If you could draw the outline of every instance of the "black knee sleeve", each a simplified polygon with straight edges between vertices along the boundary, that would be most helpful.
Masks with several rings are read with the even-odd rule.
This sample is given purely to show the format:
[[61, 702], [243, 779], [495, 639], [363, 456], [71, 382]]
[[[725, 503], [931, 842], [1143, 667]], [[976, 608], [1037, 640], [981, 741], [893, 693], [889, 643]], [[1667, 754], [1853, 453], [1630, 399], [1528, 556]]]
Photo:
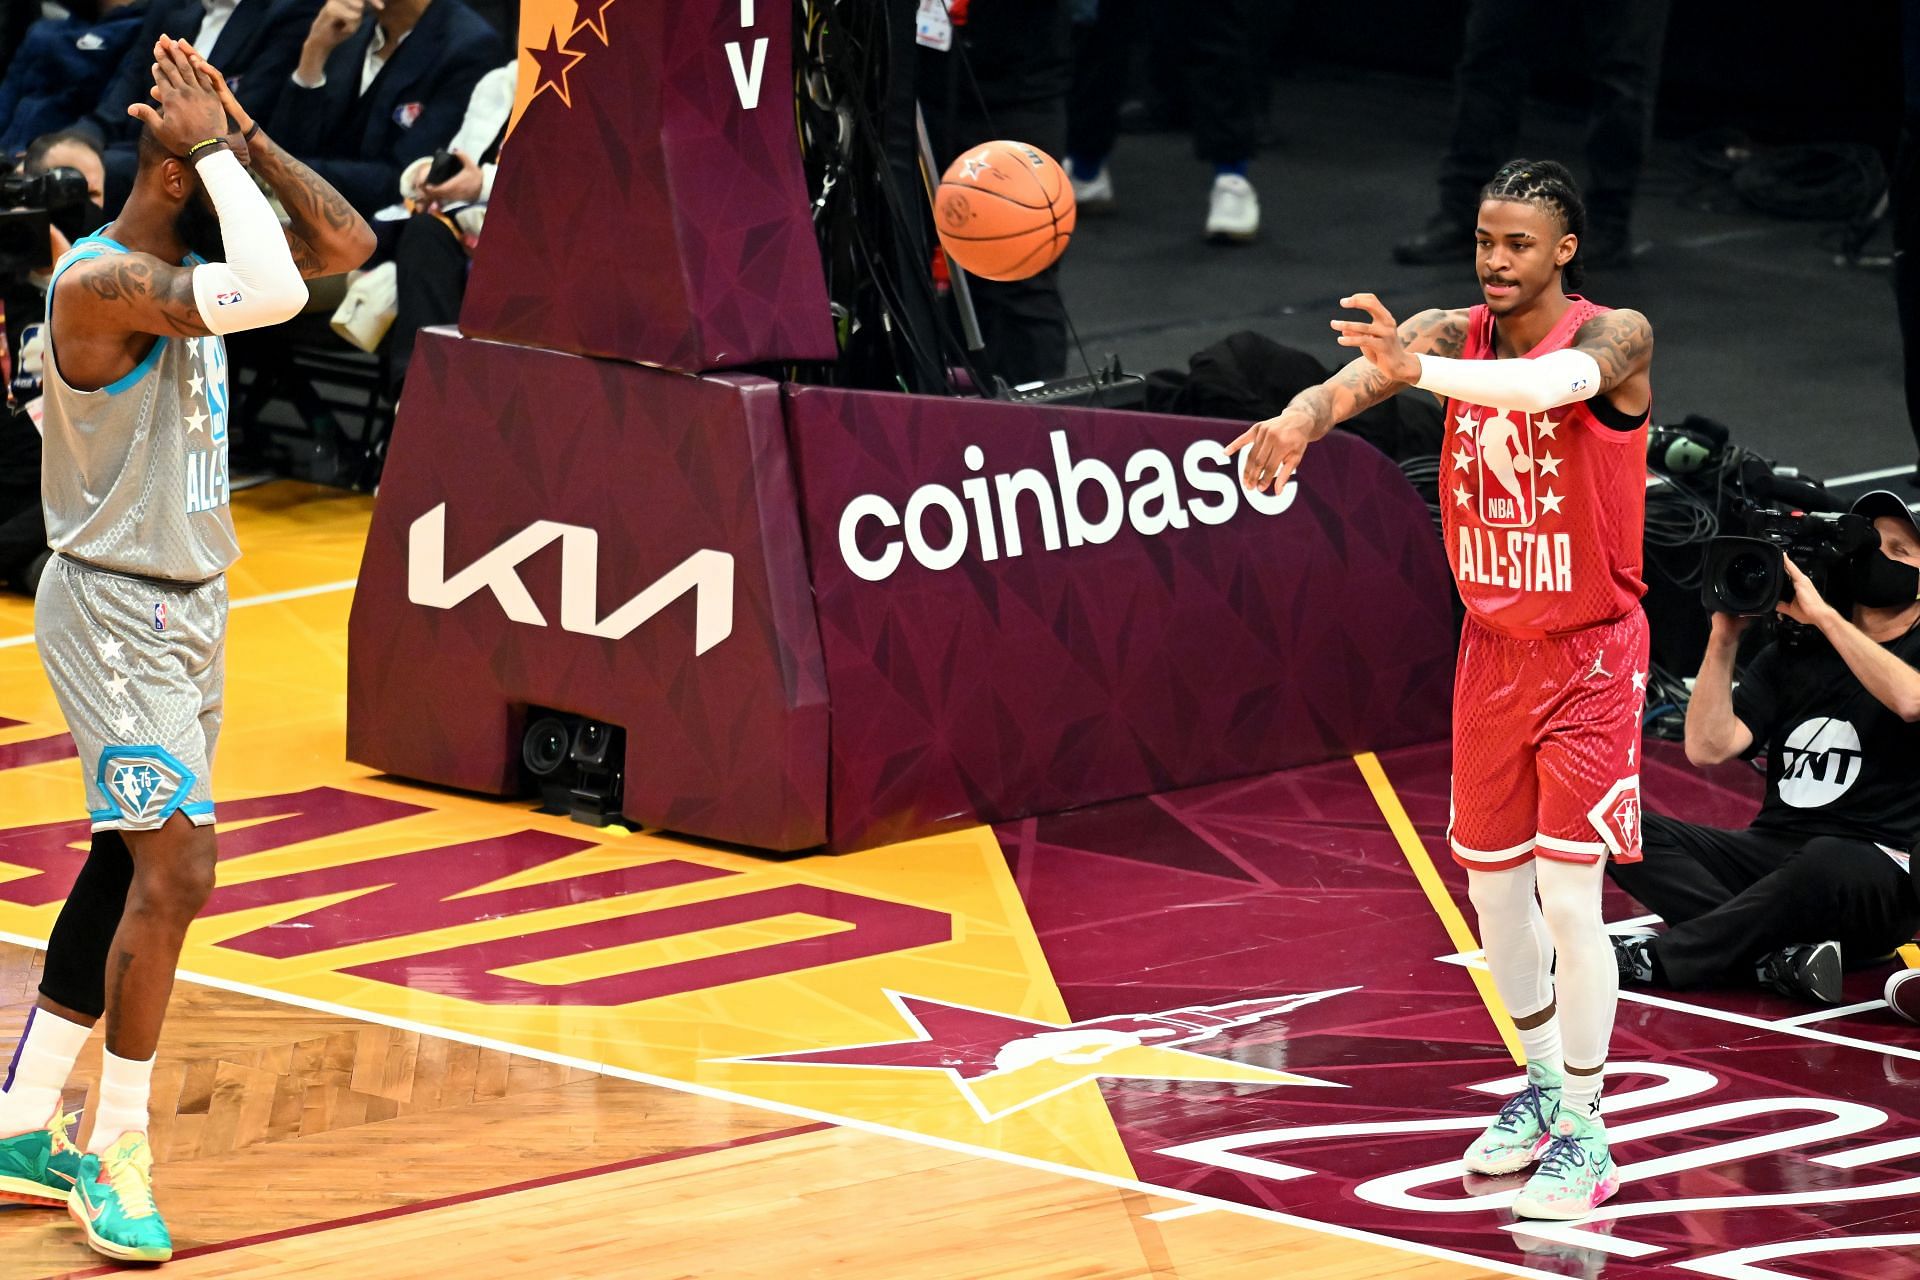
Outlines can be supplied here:
[[110, 946], [123, 914], [133, 872], [132, 858], [122, 835], [113, 830], [93, 834], [91, 850], [53, 927], [39, 992], [48, 999], [78, 1013], [98, 1018], [105, 1012], [104, 975]]

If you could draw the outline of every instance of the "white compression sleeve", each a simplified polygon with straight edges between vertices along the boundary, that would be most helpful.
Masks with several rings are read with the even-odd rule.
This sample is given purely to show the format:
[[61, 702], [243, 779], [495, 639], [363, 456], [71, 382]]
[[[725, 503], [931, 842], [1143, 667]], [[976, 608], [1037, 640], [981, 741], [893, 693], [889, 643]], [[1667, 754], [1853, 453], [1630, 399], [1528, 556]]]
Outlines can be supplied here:
[[218, 214], [227, 261], [199, 265], [193, 271], [193, 286], [199, 313], [212, 333], [224, 334], [281, 323], [297, 315], [308, 299], [307, 290], [274, 210], [232, 153], [225, 146], [211, 148], [194, 166]]
[[1563, 349], [1535, 358], [1471, 360], [1417, 354], [1422, 373], [1415, 386], [1469, 403], [1528, 412], [1541, 412], [1566, 404], [1590, 399], [1600, 392], [1601, 374], [1596, 361], [1586, 351]]

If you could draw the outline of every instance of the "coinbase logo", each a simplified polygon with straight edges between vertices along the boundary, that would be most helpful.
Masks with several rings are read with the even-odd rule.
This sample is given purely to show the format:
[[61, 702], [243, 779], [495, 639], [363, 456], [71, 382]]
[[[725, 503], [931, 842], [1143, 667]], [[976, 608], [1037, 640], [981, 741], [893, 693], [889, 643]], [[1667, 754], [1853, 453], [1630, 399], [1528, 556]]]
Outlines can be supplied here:
[[1802, 722], [1789, 733], [1782, 753], [1783, 767], [1778, 789], [1782, 802], [1796, 808], [1808, 809], [1828, 806], [1843, 796], [1855, 784], [1863, 765], [1862, 743], [1854, 726], [1848, 721], [1823, 717]]
[[907, 556], [927, 570], [948, 571], [970, 555], [984, 561], [1018, 558], [1032, 549], [1029, 537], [1037, 531], [1043, 551], [1108, 543], [1126, 526], [1145, 538], [1198, 524], [1223, 525], [1247, 506], [1264, 515], [1278, 515], [1291, 507], [1297, 488], [1292, 480], [1278, 493], [1246, 491], [1218, 441], [1191, 442], [1178, 461], [1156, 448], [1137, 451], [1116, 469], [1099, 459], [1074, 459], [1064, 430], [1050, 434], [1052, 472], [1032, 468], [981, 476], [986, 460], [980, 445], [966, 446], [962, 460], [969, 474], [956, 488], [937, 483], [922, 485], [901, 507], [881, 494], [861, 494], [846, 505], [838, 523], [838, 544], [845, 564], [860, 578], [876, 582], [892, 577]]

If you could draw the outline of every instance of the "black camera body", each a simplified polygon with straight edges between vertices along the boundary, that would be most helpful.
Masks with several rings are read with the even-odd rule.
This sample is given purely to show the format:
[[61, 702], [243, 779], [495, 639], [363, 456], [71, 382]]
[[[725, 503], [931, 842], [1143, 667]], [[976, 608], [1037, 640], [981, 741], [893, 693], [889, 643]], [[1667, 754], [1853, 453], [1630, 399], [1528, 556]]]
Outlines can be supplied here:
[[1783, 554], [1805, 574], [1824, 599], [1844, 611], [1850, 607], [1848, 575], [1839, 571], [1855, 557], [1879, 548], [1879, 536], [1870, 519], [1854, 514], [1813, 514], [1752, 508], [1746, 517], [1750, 536], [1715, 537], [1708, 546], [1702, 585], [1702, 601], [1709, 610], [1740, 615], [1764, 615], [1772, 612], [1780, 601], [1793, 599], [1792, 583], [1782, 563]]
[[85, 177], [79, 170], [62, 166], [35, 175], [9, 174], [0, 177], [0, 207], [42, 210], [55, 214], [87, 205], [91, 199]]

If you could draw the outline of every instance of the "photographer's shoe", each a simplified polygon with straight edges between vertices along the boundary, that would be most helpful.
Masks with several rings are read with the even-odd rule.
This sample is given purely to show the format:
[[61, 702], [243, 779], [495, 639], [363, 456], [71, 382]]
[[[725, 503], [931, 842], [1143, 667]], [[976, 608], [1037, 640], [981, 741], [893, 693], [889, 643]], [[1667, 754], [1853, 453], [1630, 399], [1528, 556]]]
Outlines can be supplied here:
[[1840, 944], [1831, 940], [1818, 943], [1791, 946], [1763, 957], [1755, 969], [1761, 986], [1788, 997], [1821, 1004], [1839, 1004], [1843, 998], [1841, 990], [1843, 972]]
[[1560, 1110], [1561, 1076], [1549, 1068], [1531, 1062], [1527, 1068], [1527, 1087], [1504, 1104], [1496, 1118], [1465, 1152], [1462, 1165], [1471, 1173], [1493, 1175], [1512, 1173], [1524, 1169], [1539, 1159], [1550, 1143], [1552, 1125]]
[[1884, 990], [1884, 998], [1892, 1011], [1909, 1022], [1920, 1023], [1920, 969], [1902, 969], [1890, 975]]
[[1611, 934], [1610, 938], [1618, 971], [1619, 980], [1622, 985], [1646, 985], [1653, 981], [1653, 961], [1649, 947], [1655, 935], [1647, 931], [1636, 931], [1628, 934]]

